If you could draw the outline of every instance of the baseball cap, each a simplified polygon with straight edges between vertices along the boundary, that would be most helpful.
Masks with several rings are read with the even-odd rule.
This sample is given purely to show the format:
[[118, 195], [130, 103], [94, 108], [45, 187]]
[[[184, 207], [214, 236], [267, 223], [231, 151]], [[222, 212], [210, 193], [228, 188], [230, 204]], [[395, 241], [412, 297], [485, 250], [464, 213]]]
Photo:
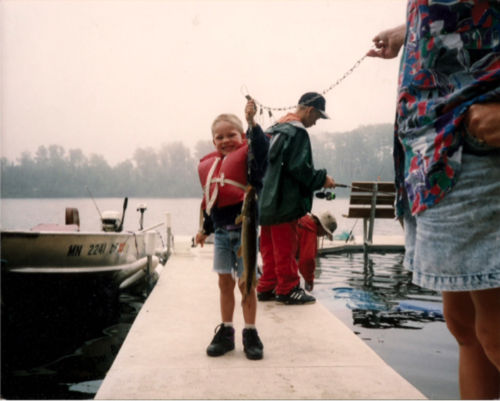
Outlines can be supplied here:
[[321, 118], [326, 119], [331, 119], [325, 112], [326, 101], [324, 97], [318, 93], [314, 92], [308, 92], [301, 96], [298, 103], [300, 105], [311, 106], [318, 110], [321, 114]]
[[337, 222], [334, 216], [328, 211], [324, 211], [318, 214], [313, 214], [318, 220], [325, 231], [326, 231], [328, 239], [331, 241], [333, 240], [333, 233], [337, 228]]

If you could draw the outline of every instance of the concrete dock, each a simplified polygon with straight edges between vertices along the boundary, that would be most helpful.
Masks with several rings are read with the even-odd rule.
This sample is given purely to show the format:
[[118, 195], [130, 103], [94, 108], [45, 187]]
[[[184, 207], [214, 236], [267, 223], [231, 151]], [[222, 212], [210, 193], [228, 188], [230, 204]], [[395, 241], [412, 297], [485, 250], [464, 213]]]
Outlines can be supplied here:
[[95, 398], [100, 399], [426, 399], [423, 395], [390, 367], [357, 336], [318, 302], [312, 305], [298, 306], [277, 305], [273, 302], [258, 302], [257, 329], [264, 345], [264, 359], [259, 361], [247, 360], [243, 351], [241, 332], [244, 326], [238, 293], [234, 321], [236, 332], [236, 349], [221, 357], [214, 358], [206, 356], [206, 349], [213, 337], [215, 328], [220, 322], [219, 292], [216, 273], [212, 272], [213, 245], [205, 245], [204, 249], [194, 248], [190, 254], [174, 254], [168, 261], [156, 286], [139, 313], [122, 347]]

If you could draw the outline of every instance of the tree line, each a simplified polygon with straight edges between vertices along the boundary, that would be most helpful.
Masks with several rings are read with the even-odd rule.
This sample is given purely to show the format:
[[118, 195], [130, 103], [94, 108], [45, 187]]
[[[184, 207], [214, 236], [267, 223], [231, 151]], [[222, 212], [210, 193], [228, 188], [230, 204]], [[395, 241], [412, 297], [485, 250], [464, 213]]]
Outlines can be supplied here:
[[[204, 155], [214, 150], [213, 143], [209, 140], [197, 142], [192, 156], [190, 149], [181, 142], [175, 142], [164, 144], [155, 149], [150, 147], [136, 149], [132, 158], [111, 167], [102, 155], [93, 154], [88, 157], [79, 149], [71, 149], [67, 151], [60, 145], [40, 146], [33, 157], [29, 152], [25, 152], [15, 161], [11, 161], [4, 157], [1, 158], [1, 198], [66, 198], [87, 196], [86, 186], [90, 188], [94, 197], [156, 197], [167, 198], [200, 197], [202, 193], [197, 172], [198, 162]], [[392, 124], [380, 124], [376, 125], [361, 126], [354, 130], [342, 133], [324, 133], [311, 136], [315, 168], [326, 168], [329, 174], [339, 183], [349, 184], [353, 181], [372, 181], [380, 177], [384, 181], [392, 181], [394, 177], [392, 157], [393, 129]]]

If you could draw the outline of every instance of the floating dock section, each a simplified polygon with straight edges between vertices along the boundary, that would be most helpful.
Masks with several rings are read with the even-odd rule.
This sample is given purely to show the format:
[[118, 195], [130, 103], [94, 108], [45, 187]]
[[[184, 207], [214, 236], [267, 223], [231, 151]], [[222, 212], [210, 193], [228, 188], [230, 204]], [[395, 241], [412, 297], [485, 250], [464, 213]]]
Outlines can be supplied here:
[[174, 254], [167, 263], [156, 286], [139, 313], [120, 351], [94, 399], [336, 399], [426, 399], [423, 395], [397, 373], [349, 329], [318, 302], [312, 305], [298, 306], [277, 305], [273, 302], [258, 302], [257, 327], [264, 346], [264, 359], [259, 361], [248, 360], [243, 351], [241, 332], [244, 326], [240, 304], [241, 295], [237, 294], [234, 321], [236, 332], [236, 349], [220, 357], [208, 357], [205, 350], [213, 338], [215, 327], [221, 322], [217, 276], [212, 270], [213, 258], [213, 245], [205, 245], [204, 249], [197, 248], [183, 254]]
[[392, 236], [383, 235], [379, 236], [373, 236], [373, 240], [368, 244], [357, 238], [348, 241], [340, 240], [329, 241], [328, 239], [320, 240], [320, 246], [318, 250], [318, 255], [322, 255], [346, 253], [365, 253], [363, 252], [372, 253], [403, 253], [405, 250], [405, 240], [404, 236]]

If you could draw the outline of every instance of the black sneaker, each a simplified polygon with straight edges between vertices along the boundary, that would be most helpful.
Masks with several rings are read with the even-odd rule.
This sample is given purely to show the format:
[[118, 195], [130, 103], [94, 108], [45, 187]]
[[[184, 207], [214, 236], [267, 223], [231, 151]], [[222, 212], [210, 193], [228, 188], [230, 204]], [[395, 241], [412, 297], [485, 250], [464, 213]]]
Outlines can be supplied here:
[[293, 305], [300, 305], [313, 304], [317, 301], [314, 297], [306, 293], [304, 289], [298, 285], [292, 289], [290, 293], [286, 294], [276, 294], [276, 304]]
[[264, 302], [267, 301], [274, 301], [276, 298], [276, 294], [275, 289], [267, 291], [257, 293], [257, 297], [258, 301]]
[[243, 329], [243, 339], [244, 351], [248, 359], [255, 360], [259, 360], [263, 358], [263, 345], [259, 337], [256, 329]]
[[211, 343], [207, 349], [207, 355], [212, 356], [220, 356], [224, 355], [228, 351], [234, 350], [235, 346], [234, 339], [234, 335], [235, 331], [233, 327], [227, 327], [222, 323], [216, 327], [214, 331], [216, 333]]

